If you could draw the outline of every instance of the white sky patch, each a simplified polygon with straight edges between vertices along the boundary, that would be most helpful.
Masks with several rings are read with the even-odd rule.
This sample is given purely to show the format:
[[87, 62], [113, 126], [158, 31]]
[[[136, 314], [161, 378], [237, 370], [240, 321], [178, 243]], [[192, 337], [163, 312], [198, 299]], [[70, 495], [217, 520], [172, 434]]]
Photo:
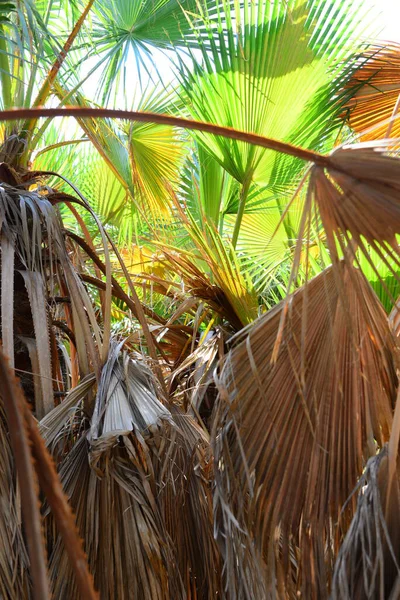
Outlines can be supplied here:
[[378, 17], [378, 28], [380, 32], [378, 36], [380, 40], [396, 42], [400, 43], [400, 0], [368, 0], [374, 8], [380, 13]]

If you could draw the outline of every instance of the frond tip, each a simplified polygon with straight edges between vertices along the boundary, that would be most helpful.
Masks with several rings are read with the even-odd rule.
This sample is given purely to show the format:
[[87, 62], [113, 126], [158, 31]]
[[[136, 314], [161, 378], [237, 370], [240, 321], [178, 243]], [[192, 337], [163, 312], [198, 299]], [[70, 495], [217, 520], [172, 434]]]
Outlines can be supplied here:
[[347, 118], [351, 128], [359, 134], [362, 141], [377, 140], [390, 137], [395, 138], [400, 136], [400, 122], [398, 118], [392, 121], [388, 120], [397, 113], [400, 90], [399, 76], [400, 72], [400, 44], [392, 42], [384, 45], [369, 45], [359, 58], [359, 67], [346, 85], [347, 90], [351, 93], [351, 97], [345, 106], [343, 116]]
[[313, 166], [310, 182], [310, 188], [320, 212], [322, 223], [329, 241], [333, 234], [346, 236], [350, 235], [361, 246], [364, 239], [373, 246], [388, 244], [398, 253], [398, 246], [395, 235], [400, 233], [400, 162], [398, 158], [387, 156], [381, 149], [356, 146], [335, 151], [331, 156], [325, 170], [318, 166]]

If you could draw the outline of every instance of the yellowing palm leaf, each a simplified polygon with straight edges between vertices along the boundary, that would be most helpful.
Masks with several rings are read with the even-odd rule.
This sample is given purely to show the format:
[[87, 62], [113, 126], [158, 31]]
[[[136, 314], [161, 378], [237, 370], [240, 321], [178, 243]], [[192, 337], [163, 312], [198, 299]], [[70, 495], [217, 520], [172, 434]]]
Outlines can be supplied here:
[[173, 128], [167, 126], [147, 124], [138, 124], [132, 126], [129, 131], [129, 154], [133, 183], [139, 195], [141, 206], [145, 211], [148, 206], [154, 212], [157, 208], [168, 215], [171, 196], [178, 183], [178, 168], [182, 164], [184, 153], [184, 148], [182, 143], [178, 138]]

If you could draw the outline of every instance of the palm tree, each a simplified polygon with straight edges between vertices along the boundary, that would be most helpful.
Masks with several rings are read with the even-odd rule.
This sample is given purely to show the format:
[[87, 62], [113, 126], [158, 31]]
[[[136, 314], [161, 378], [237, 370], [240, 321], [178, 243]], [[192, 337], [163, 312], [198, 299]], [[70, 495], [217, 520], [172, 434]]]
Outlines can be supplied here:
[[[117, 0], [111, 2], [1, 2], [0, 9], [1, 136], [0, 159], [1, 225], [1, 323], [2, 335], [1, 378], [2, 490], [0, 590], [8, 598], [91, 597], [140, 598], [327, 598], [331, 588], [335, 597], [383, 597], [398, 590], [396, 533], [389, 544], [384, 524], [369, 548], [371, 561], [351, 561], [351, 548], [362, 556], [362, 534], [384, 518], [393, 529], [397, 488], [398, 418], [393, 417], [397, 391], [397, 320], [400, 169], [394, 140], [375, 147], [343, 146], [363, 131], [363, 82], [386, 72], [376, 68], [377, 51], [358, 42], [361, 1], [319, 0], [262, 3], [163, 1], [158, 4]], [[375, 511], [360, 519], [365, 502], [349, 496], [358, 482], [364, 482]], [[375, 558], [380, 573], [366, 591], [365, 581]], [[393, 64], [393, 48], [378, 55], [379, 64]], [[37, 479], [44, 494], [41, 513], [35, 500]], [[76, 120], [55, 121], [53, 116], [70, 114]], [[137, 89], [132, 96], [132, 73], [137, 75]], [[170, 82], [160, 75], [168, 63]], [[379, 493], [384, 494], [386, 505], [382, 514]]]

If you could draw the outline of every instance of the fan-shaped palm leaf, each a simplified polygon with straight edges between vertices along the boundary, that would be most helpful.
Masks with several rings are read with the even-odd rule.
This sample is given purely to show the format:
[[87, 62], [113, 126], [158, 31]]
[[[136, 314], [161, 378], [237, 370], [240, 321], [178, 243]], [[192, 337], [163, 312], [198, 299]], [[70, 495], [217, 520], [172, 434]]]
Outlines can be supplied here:
[[[190, 42], [196, 46], [196, 40], [184, 11], [191, 13], [196, 10], [197, 0], [185, 0], [181, 3], [176, 0], [141, 1], [114, 0], [109, 1], [101, 0], [96, 3], [92, 34], [95, 53], [99, 55], [99, 60], [102, 67], [102, 75], [100, 80], [99, 91], [103, 105], [110, 96], [112, 88], [121, 83], [125, 89], [127, 75], [132, 78], [135, 62], [137, 66], [137, 76], [139, 80], [143, 76], [143, 72], [157, 71], [157, 57], [152, 56], [154, 50], [162, 50], [186, 45]], [[211, 7], [215, 2], [209, 2]]]
[[[155, 217], [166, 216], [170, 199], [178, 180], [178, 171], [185, 154], [185, 147], [183, 139], [177, 135], [176, 129], [167, 125], [146, 123], [124, 124], [117, 128], [111, 121], [83, 120], [79, 119], [79, 123], [88, 138], [115, 175], [142, 215], [145, 223], [147, 211]], [[138, 99], [138, 109], [145, 111], [165, 112], [169, 102], [173, 102], [176, 93], [172, 87], [167, 90], [151, 86], [142, 97]], [[112, 202], [102, 203], [108, 208], [103, 214], [107, 220], [112, 214], [115, 223], [120, 223], [127, 209], [126, 202], [120, 203], [120, 198], [116, 207]], [[79, 106], [89, 106], [89, 102], [79, 94], [74, 97]], [[61, 100], [68, 93], [58, 86], [58, 95]], [[84, 172], [80, 176], [84, 180]]]
[[[333, 95], [337, 85], [334, 73], [339, 61], [348, 56], [349, 40], [358, 22], [346, 1], [338, 0], [328, 4], [320, 0], [308, 3], [303, 0], [295, 0], [283, 3], [278, 1], [256, 5], [246, 2], [242, 9], [236, 2], [234, 19], [226, 2], [216, 18], [206, 14], [196, 20], [209, 32], [212, 56], [203, 44], [203, 62], [193, 58], [193, 67], [181, 66], [181, 81], [188, 100], [188, 111], [197, 119], [265, 135], [311, 148], [321, 148], [335, 125], [334, 117], [338, 110], [338, 98]], [[292, 184], [302, 167], [296, 160], [278, 157], [273, 153], [221, 137], [212, 137], [201, 134], [198, 138], [204, 146], [243, 186], [238, 214], [238, 226], [234, 229], [233, 242], [235, 246], [251, 180], [272, 186]], [[218, 33], [218, 42], [212, 39]], [[345, 75], [342, 71], [340, 75], [341, 81]], [[226, 28], [222, 25], [226, 18]]]
[[[256, 289], [262, 292], [280, 265], [290, 257], [290, 243], [282, 219], [281, 214], [276, 203], [271, 202], [269, 206], [264, 211], [243, 215], [236, 251], [240, 257], [241, 270], [248, 273], [254, 283]], [[233, 231], [235, 216], [230, 214], [226, 218], [227, 230]]]

